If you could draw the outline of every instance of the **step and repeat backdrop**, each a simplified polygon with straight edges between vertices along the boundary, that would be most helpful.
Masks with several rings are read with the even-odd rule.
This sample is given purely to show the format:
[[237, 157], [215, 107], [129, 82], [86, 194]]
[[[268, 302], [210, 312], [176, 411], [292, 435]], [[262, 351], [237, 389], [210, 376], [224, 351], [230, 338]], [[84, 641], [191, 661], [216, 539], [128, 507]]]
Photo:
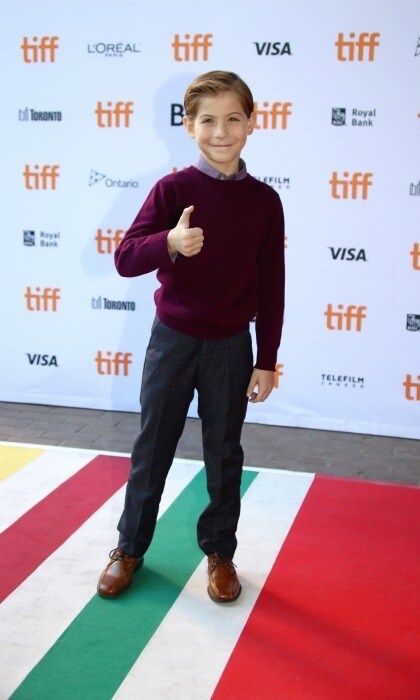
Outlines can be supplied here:
[[[2, 141], [1, 400], [134, 411], [140, 410], [139, 391], [144, 359], [155, 311], [153, 294], [159, 285], [154, 272], [131, 280], [117, 276], [112, 255], [154, 183], [163, 175], [198, 162], [199, 152], [182, 125], [184, 91], [195, 76], [213, 69], [234, 70], [251, 86], [258, 122], [242, 153], [249, 172], [281, 195], [286, 221], [286, 307], [282, 341], [278, 354], [274, 388], [267, 401], [248, 406], [247, 422], [420, 438], [420, 4], [413, 2], [4, 2], [0, 4], [2, 18], [1, 125]], [[197, 417], [197, 392], [187, 415]], [[255, 355], [255, 324], [250, 323]]]

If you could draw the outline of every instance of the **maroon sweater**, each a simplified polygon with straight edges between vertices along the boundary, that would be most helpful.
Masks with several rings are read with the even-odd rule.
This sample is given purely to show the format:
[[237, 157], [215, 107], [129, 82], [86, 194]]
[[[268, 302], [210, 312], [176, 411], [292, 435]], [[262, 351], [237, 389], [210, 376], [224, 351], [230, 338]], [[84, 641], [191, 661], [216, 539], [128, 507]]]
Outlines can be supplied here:
[[[225, 338], [242, 332], [256, 316], [257, 359], [253, 367], [274, 372], [282, 331], [284, 308], [285, 270], [284, 257], [284, 217], [280, 197], [271, 187], [250, 175], [238, 180], [218, 180], [192, 165], [181, 170], [164, 176], [155, 183], [115, 253], [115, 264], [119, 274], [125, 277], [139, 276], [157, 269], [157, 278], [162, 285], [154, 293], [157, 316], [167, 325], [177, 331], [208, 340]], [[172, 262], [167, 245], [167, 233], [175, 227], [183, 210], [191, 204], [195, 206], [190, 218], [190, 226], [203, 228], [204, 242], [200, 252], [190, 258], [178, 253]]]

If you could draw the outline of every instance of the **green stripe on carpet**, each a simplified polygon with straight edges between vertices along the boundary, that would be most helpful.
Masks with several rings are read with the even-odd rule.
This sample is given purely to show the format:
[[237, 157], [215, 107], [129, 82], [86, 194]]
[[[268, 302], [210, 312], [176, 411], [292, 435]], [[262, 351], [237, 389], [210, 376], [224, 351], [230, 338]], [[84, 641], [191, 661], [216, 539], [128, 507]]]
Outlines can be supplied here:
[[[135, 574], [131, 587], [122, 597], [115, 599], [102, 599], [96, 594], [64, 632], [11, 696], [11, 700], [61, 700], [105, 700], [112, 697], [167, 613], [204, 556], [196, 541], [196, 520], [208, 502], [204, 469], [202, 469], [158, 520], [152, 544], [146, 554], [144, 567]], [[259, 473], [243, 470], [241, 492], [242, 496]], [[63, 596], [72, 594], [66, 588], [68, 581], [63, 570]], [[74, 566], [76, 571], [80, 563], [75, 561]], [[92, 581], [92, 588], [96, 587], [96, 581]], [[208, 605], [215, 605], [209, 598]], [[139, 687], [139, 698], [143, 691]]]

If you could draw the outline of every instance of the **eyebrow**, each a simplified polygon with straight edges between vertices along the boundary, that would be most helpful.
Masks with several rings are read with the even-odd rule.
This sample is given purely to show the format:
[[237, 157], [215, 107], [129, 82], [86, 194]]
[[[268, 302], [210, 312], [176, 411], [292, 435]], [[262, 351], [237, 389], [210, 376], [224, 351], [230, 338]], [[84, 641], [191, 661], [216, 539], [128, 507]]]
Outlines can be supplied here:
[[[241, 115], [241, 112], [237, 111], [233, 112], [232, 112], [227, 115], [228, 116], [235, 114], [237, 114]], [[199, 116], [201, 117], [208, 116], [212, 117], [215, 115], [207, 114], [203, 114]]]

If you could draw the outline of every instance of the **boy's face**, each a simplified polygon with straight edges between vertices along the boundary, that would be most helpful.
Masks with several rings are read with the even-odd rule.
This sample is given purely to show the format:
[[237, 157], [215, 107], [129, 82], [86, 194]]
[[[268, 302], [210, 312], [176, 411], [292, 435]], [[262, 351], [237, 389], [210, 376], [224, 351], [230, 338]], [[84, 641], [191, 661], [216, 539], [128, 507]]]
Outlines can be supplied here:
[[189, 135], [194, 137], [203, 156], [208, 162], [219, 170], [229, 175], [237, 172], [238, 168], [240, 153], [246, 142], [247, 136], [252, 133], [255, 125], [255, 111], [248, 119], [236, 94], [232, 92], [226, 92], [216, 96], [201, 98], [197, 116], [192, 122], [184, 115], [183, 122]]

